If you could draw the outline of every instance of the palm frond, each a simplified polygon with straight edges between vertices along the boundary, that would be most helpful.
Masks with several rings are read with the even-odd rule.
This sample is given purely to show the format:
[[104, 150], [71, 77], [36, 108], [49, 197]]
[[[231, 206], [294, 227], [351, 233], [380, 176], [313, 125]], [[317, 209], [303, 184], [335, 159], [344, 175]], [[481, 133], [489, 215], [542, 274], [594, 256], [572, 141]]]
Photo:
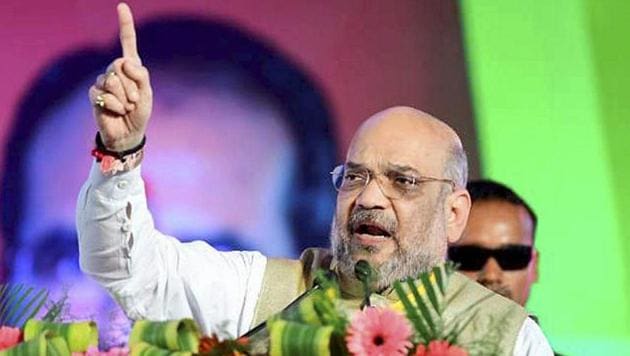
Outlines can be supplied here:
[[449, 321], [444, 319], [443, 314], [447, 307], [464, 291], [464, 285], [447, 298], [446, 294], [448, 282], [457, 267], [452, 263], [448, 262], [443, 265], [435, 267], [431, 271], [421, 274], [414, 280], [410, 278], [405, 280], [394, 283], [394, 288], [404, 308], [405, 312], [415, 329], [417, 335], [420, 339], [429, 340], [444, 339], [452, 343], [456, 341], [458, 337], [477, 315], [478, 310], [474, 310], [493, 294], [485, 295], [469, 305], [460, 312], [457, 317]]
[[413, 279], [408, 279], [407, 284], [415, 300], [415, 307], [420, 310], [422, 316], [430, 328], [431, 336], [430, 340], [435, 339], [438, 333], [436, 326], [436, 316], [439, 317], [438, 315], [431, 313], [427, 304], [424, 299], [421, 295], [417, 288], [415, 283]]
[[23, 326], [27, 321], [35, 316], [42, 307], [46, 301], [48, 296], [48, 291], [44, 289], [41, 289], [35, 293], [34, 297], [30, 298], [28, 302], [25, 307], [18, 311], [16, 309], [15, 323], [22, 323]]
[[51, 301], [51, 305], [47, 307], [47, 310], [42, 319], [42, 321], [51, 322], [60, 322], [62, 315], [66, 310], [68, 306], [67, 304], [68, 298], [67, 294], [64, 294], [59, 300], [55, 301]]
[[20, 284], [13, 286], [8, 285], [6, 289], [4, 289], [2, 294], [0, 297], [0, 323], [3, 323], [3, 325], [11, 325], [6, 322], [7, 317], [7, 313], [8, 313], [11, 307], [15, 302], [15, 296], [19, 294], [24, 286]]
[[435, 276], [438, 287], [441, 295], [445, 295], [446, 291], [446, 287], [449, 275], [446, 273], [445, 269], [441, 266], [435, 266], [433, 269], [433, 275]]
[[427, 293], [427, 295], [435, 312], [439, 314], [441, 311], [441, 305], [439, 301], [438, 302], [438, 297], [435, 290], [429, 274], [425, 273], [420, 276], [420, 279]]
[[27, 288], [22, 284], [2, 284], [0, 287], [0, 325], [5, 325], [23, 328], [27, 320], [35, 316], [43, 306], [48, 297], [48, 292], [44, 289], [36, 289], [32, 287]]
[[419, 336], [422, 341], [425, 342], [431, 340], [431, 333], [428, 326], [425, 323], [425, 322], [418, 312], [417, 308], [413, 305], [404, 290], [401, 283], [397, 280], [394, 284], [394, 288], [400, 299], [404, 307], [407, 317], [411, 322]]

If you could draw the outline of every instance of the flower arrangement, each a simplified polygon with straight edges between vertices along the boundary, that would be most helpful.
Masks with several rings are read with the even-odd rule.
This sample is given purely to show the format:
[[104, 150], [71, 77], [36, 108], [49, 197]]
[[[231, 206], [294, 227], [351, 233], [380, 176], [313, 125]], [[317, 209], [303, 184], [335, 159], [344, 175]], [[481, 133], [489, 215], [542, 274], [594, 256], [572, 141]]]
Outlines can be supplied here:
[[[318, 287], [293, 308], [289, 308], [268, 320], [265, 331], [267, 335], [265, 353], [275, 356], [292, 355], [345, 355], [368, 356], [412, 355], [421, 356], [463, 356], [471, 354], [492, 354], [488, 350], [498, 348], [479, 348], [479, 345], [493, 344], [492, 339], [464, 345], [459, 338], [461, 331], [471, 323], [477, 312], [475, 308], [485, 297], [473, 303], [454, 318], [444, 319], [444, 313], [451, 300], [445, 296], [449, 278], [454, 271], [454, 265], [447, 263], [417, 277], [397, 282], [393, 286], [395, 298], [379, 307], [345, 308], [337, 282], [321, 271], [318, 275]], [[33, 319], [45, 301], [46, 292], [21, 292], [12, 287], [0, 286], [0, 325], [0, 355], [58, 355], [79, 356], [112, 355], [251, 355], [259, 353], [247, 338], [232, 339], [201, 335], [195, 322], [190, 319], [156, 322], [142, 320], [135, 323], [129, 337], [128, 346], [102, 351], [98, 350], [98, 334], [96, 325], [92, 322], [60, 323], [54, 319], [61, 307], [57, 304], [40, 320]]]
[[427, 356], [448, 355], [459, 356], [482, 353], [477, 344], [471, 344], [472, 353], [458, 340], [461, 333], [477, 315], [475, 308], [485, 297], [473, 303], [455, 318], [446, 321], [443, 315], [450, 302], [446, 297], [446, 288], [450, 277], [456, 268], [453, 264], [447, 263], [421, 275], [416, 279], [408, 279], [394, 283], [395, 299], [382, 307], [366, 307], [352, 315], [343, 311], [342, 302], [339, 297], [339, 289], [335, 282], [326, 279], [324, 274], [319, 274], [322, 288], [314, 292], [309, 299], [302, 302], [296, 310], [286, 312], [272, 319], [268, 324], [270, 339], [269, 353], [273, 356], [292, 355], [352, 355], [361, 356], [384, 355], [420, 355]]

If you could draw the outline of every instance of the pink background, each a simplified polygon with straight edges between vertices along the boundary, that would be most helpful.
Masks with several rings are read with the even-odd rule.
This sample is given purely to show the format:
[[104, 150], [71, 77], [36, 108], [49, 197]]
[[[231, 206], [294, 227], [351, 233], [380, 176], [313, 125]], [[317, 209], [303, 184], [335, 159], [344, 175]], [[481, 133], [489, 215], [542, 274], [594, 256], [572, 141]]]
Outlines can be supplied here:
[[[472, 174], [476, 176], [477, 166], [474, 130], [467, 84], [457, 7], [454, 1], [276, 1], [184, 1], [152, 0], [129, 2], [139, 23], [157, 15], [178, 14], [198, 15], [230, 22], [270, 42], [299, 63], [323, 90], [336, 122], [340, 140], [339, 146], [344, 152], [353, 132], [361, 121], [373, 113], [389, 106], [403, 104], [421, 108], [451, 123], [461, 134], [471, 159]], [[0, 1], [0, 78], [0, 144], [6, 141], [17, 103], [41, 68], [54, 58], [79, 46], [105, 46], [117, 36], [116, 1], [41, 1], [35, 0], [17, 1]], [[4, 154], [4, 145], [0, 145], [0, 161]]]
[[[457, 7], [455, 1], [436, 0], [426, 1], [309, 1], [305, 0], [229, 1], [198, 1], [148, 0], [130, 2], [138, 24], [167, 15], [191, 15], [232, 24], [277, 49], [302, 69], [322, 92], [334, 122], [341, 161], [353, 133], [362, 120], [376, 112], [393, 105], [409, 105], [425, 110], [449, 122], [460, 134], [469, 153], [472, 177], [478, 172], [475, 132], [468, 89]], [[52, 62], [80, 48], [91, 47], [109, 48], [117, 36], [116, 1], [70, 0], [43, 1], [39, 0], [0, 1], [0, 121], [0, 171], [4, 166], [5, 146], [20, 102], [42, 70]], [[85, 92], [85, 114], [80, 107], [68, 117], [84, 117], [83, 125], [76, 125], [70, 120], [59, 120], [38, 132], [46, 139], [36, 147], [45, 152], [56, 152], [57, 156], [40, 155], [38, 159], [65, 169], [46, 168], [32, 181], [23, 181], [34, 202], [23, 215], [32, 218], [19, 223], [32, 229], [28, 236], [42, 238], [35, 230], [60, 226], [73, 231], [75, 199], [79, 184], [72, 179], [85, 175], [90, 158], [88, 150], [93, 133], [85, 137], [85, 145], [79, 147], [77, 138], [62, 140], [54, 135], [65, 131], [89, 132], [92, 116], [87, 103], [87, 88], [65, 88], [60, 84], [59, 91], [77, 90]], [[59, 289], [62, 282], [71, 285], [70, 300], [74, 312], [99, 312], [99, 320], [108, 320], [113, 302], [104, 298], [103, 290], [78, 271], [78, 259], [72, 255], [71, 267], [63, 257], [54, 265], [49, 261], [45, 275], [35, 276], [29, 256], [38, 252], [27, 244], [26, 238], [17, 253], [12, 277], [21, 282], [34, 281], [54, 290]], [[194, 209], [195, 190], [180, 184], [181, 189], [190, 195], [175, 202], [171, 198], [161, 206], [178, 219], [192, 214], [175, 215], [176, 205], [208, 213], [207, 209]], [[187, 154], [197, 152], [204, 158], [217, 151], [197, 143]], [[240, 171], [234, 155], [220, 155], [233, 171]], [[165, 182], [159, 162], [149, 166], [158, 171], [153, 176]], [[234, 204], [234, 193], [210, 194], [221, 201], [227, 195]], [[54, 240], [54, 252], [63, 252], [63, 240]], [[208, 108], [194, 109], [188, 106], [177, 114], [188, 109], [203, 114]], [[85, 151], [85, 162], [76, 162], [82, 151]], [[159, 142], [163, 143], [173, 137], [168, 132]], [[151, 177], [148, 163], [144, 170], [145, 178]], [[56, 198], [43, 204], [41, 200], [50, 195]], [[261, 237], [268, 238], [269, 231], [262, 229]], [[169, 192], [176, 184], [163, 184]], [[309, 206], [317, 206], [317, 201], [308, 200]], [[115, 342], [105, 329], [104, 337]], [[210, 206], [226, 207], [218, 202]], [[13, 207], [1, 207], [4, 213]], [[243, 211], [234, 207], [225, 211]], [[211, 129], [216, 132], [220, 121]], [[211, 144], [221, 140], [208, 139]], [[232, 132], [231, 126], [222, 132]], [[213, 185], [204, 179], [203, 184]]]

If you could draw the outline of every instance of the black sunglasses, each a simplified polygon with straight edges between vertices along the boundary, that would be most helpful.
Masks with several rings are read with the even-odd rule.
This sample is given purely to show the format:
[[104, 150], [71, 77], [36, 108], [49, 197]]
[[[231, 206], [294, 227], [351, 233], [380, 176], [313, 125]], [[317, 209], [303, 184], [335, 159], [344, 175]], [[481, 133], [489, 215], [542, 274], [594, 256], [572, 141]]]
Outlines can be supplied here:
[[459, 246], [450, 246], [448, 249], [448, 255], [449, 259], [458, 264], [460, 270], [467, 271], [480, 271], [490, 257], [494, 258], [503, 270], [518, 270], [526, 268], [531, 260], [532, 256], [532, 246], [522, 245], [508, 245], [495, 249], [490, 249], [481, 247], [474, 245], [463, 245]]

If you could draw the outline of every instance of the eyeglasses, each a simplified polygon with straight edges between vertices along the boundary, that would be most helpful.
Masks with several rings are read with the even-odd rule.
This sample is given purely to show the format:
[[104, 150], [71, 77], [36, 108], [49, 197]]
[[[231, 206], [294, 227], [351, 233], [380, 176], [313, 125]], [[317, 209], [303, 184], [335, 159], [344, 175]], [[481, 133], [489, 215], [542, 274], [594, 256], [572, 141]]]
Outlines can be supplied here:
[[331, 173], [333, 185], [338, 192], [353, 193], [357, 194], [363, 191], [374, 177], [384, 195], [391, 199], [410, 199], [415, 197], [420, 193], [420, 184], [430, 182], [437, 182], [448, 183], [454, 190], [456, 186], [453, 180], [422, 176], [416, 176], [402, 173], [395, 170], [389, 170], [380, 174], [376, 174], [364, 167], [347, 167], [347, 165], [338, 165]]
[[524, 245], [507, 245], [503, 247], [495, 249], [490, 249], [472, 245], [463, 245], [459, 246], [450, 246], [448, 249], [448, 258], [459, 265], [459, 269], [465, 271], [478, 271], [482, 269], [490, 257], [494, 258], [502, 269], [510, 271], [523, 269], [527, 267], [532, 258], [532, 246]]

